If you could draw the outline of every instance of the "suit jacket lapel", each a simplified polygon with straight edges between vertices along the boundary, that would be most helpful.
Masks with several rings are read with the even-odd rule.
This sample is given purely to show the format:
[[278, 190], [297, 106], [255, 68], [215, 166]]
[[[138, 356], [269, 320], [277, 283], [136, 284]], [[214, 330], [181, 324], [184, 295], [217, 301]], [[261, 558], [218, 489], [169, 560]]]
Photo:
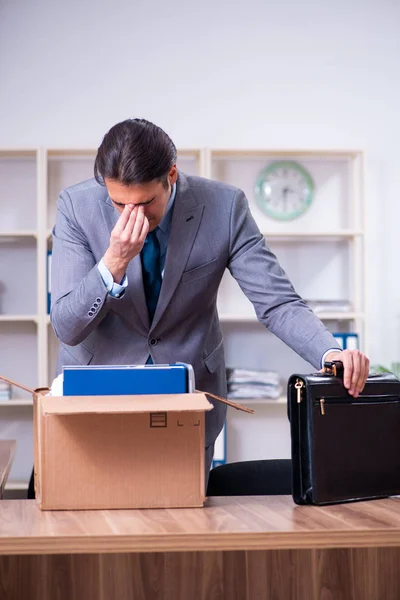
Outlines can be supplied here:
[[[148, 331], [149, 327], [149, 319], [144, 290], [140, 255], [138, 255], [129, 263], [127, 270], [128, 286], [125, 292], [125, 297], [131, 301], [143, 324]], [[118, 213], [112, 204], [110, 198], [108, 196], [105, 200], [103, 214], [108, 232], [109, 236], [118, 219], [119, 215]]]
[[204, 205], [197, 204], [184, 175], [180, 173], [178, 181], [177, 194], [174, 203], [172, 220], [165, 265], [164, 275], [159, 298], [151, 327], [151, 331], [158, 324], [172, 297], [182, 276], [198, 231], [204, 209]]

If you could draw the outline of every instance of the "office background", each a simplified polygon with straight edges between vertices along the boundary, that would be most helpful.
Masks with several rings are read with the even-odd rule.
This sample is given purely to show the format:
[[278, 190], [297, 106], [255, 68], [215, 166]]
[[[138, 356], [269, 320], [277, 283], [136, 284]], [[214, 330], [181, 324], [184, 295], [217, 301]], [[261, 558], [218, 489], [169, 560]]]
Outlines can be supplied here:
[[[396, 0], [307, 1], [283, 0], [279, 2], [250, 0], [245, 3], [207, 0], [201, 3], [150, 1], [78, 2], [0, 0], [0, 148], [50, 147], [96, 148], [110, 125], [131, 116], [142, 116], [165, 128], [179, 148], [288, 148], [361, 149], [365, 151], [366, 253], [366, 318], [371, 361], [388, 365], [400, 359], [400, 284], [398, 280], [398, 226], [400, 214], [400, 115], [400, 2]], [[327, 206], [326, 219], [331, 217]]]
[[55, 1], [0, 0], [0, 142], [3, 147], [49, 146], [58, 147], [96, 147], [109, 126], [129, 116], [143, 116], [165, 128], [179, 147], [362, 148], [366, 153], [367, 252], [368, 272], [368, 323], [371, 359], [387, 363], [400, 357], [400, 281], [398, 277], [398, 228], [400, 220], [400, 35], [400, 3], [396, 0], [340, 0], [336, 2], [310, 0], [300, 3], [294, 0], [231, 2], [227, 0], [189, 3], [182, 0], [164, 1]]

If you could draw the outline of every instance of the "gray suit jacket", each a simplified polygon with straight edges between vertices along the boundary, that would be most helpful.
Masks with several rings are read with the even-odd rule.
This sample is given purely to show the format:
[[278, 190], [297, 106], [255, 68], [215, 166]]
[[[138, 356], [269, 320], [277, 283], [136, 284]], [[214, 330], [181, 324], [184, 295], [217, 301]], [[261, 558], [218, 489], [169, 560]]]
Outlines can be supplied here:
[[[122, 298], [115, 298], [108, 294], [97, 267], [108, 246], [111, 232], [119, 216], [110, 199], [105, 188], [92, 179], [69, 188], [60, 194], [53, 240], [51, 323], [61, 343], [58, 365], [58, 373], [63, 365], [83, 364], [144, 364], [150, 353], [155, 363], [187, 362], [193, 365], [198, 389], [226, 396], [226, 384], [223, 340], [216, 307], [217, 293], [224, 272], [227, 267], [254, 306], [259, 320], [314, 367], [319, 368], [322, 355], [329, 348], [338, 347], [335, 339], [295, 292], [272, 252], [268, 248], [249, 210], [247, 200], [241, 190], [224, 184], [196, 177], [187, 177], [181, 173], [178, 179], [163, 281], [153, 323], [149, 323], [143, 286], [140, 256], [134, 258], [127, 268], [128, 286]], [[214, 442], [224, 422], [227, 407], [217, 402], [206, 418], [206, 447]]]

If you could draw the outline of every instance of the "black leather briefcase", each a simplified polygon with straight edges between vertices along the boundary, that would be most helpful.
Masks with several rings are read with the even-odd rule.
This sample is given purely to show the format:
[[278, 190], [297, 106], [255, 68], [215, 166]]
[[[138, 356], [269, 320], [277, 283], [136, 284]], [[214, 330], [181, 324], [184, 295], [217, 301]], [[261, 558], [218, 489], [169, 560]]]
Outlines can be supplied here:
[[291, 375], [288, 384], [288, 405], [291, 433], [292, 455], [293, 498], [296, 504], [326, 504], [386, 497], [400, 494], [400, 380], [392, 374], [374, 375], [368, 377], [364, 390], [356, 400], [349, 394], [343, 384], [343, 364], [337, 361], [332, 363], [325, 363], [325, 372], [308, 375]]

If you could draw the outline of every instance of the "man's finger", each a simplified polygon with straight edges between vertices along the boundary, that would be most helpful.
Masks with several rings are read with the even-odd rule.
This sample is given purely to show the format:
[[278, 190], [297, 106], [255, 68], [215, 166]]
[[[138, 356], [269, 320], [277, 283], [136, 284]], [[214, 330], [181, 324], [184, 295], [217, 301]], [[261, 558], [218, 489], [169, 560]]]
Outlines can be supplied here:
[[142, 228], [138, 238], [139, 244], [143, 247], [146, 237], [149, 231], [149, 222], [147, 218], [145, 216], [144, 218]]
[[357, 385], [358, 394], [360, 394], [364, 388], [365, 382], [369, 374], [369, 359], [363, 354], [359, 353], [360, 359], [360, 374], [356, 385]]
[[124, 240], [128, 241], [131, 239], [132, 233], [133, 230], [138, 216], [138, 207], [134, 206], [128, 220], [124, 229], [121, 233], [123, 236]]
[[361, 356], [358, 351], [354, 351], [349, 353], [350, 358], [351, 357], [353, 365], [351, 380], [351, 384], [349, 389], [349, 393], [357, 397], [360, 391], [360, 386], [362, 377], [361, 370]]
[[139, 237], [142, 230], [145, 217], [144, 214], [144, 209], [141, 205], [141, 207], [138, 207], [136, 218], [133, 228], [131, 232], [131, 241], [132, 243], [136, 243]]
[[134, 208], [134, 204], [127, 204], [119, 217], [113, 231], [114, 234], [120, 234], [125, 228], [128, 222], [132, 212]]
[[344, 369], [344, 374], [343, 378], [344, 386], [350, 391], [352, 380], [353, 366], [353, 362], [351, 354], [345, 351], [343, 351], [340, 356], [340, 360], [342, 361]]

